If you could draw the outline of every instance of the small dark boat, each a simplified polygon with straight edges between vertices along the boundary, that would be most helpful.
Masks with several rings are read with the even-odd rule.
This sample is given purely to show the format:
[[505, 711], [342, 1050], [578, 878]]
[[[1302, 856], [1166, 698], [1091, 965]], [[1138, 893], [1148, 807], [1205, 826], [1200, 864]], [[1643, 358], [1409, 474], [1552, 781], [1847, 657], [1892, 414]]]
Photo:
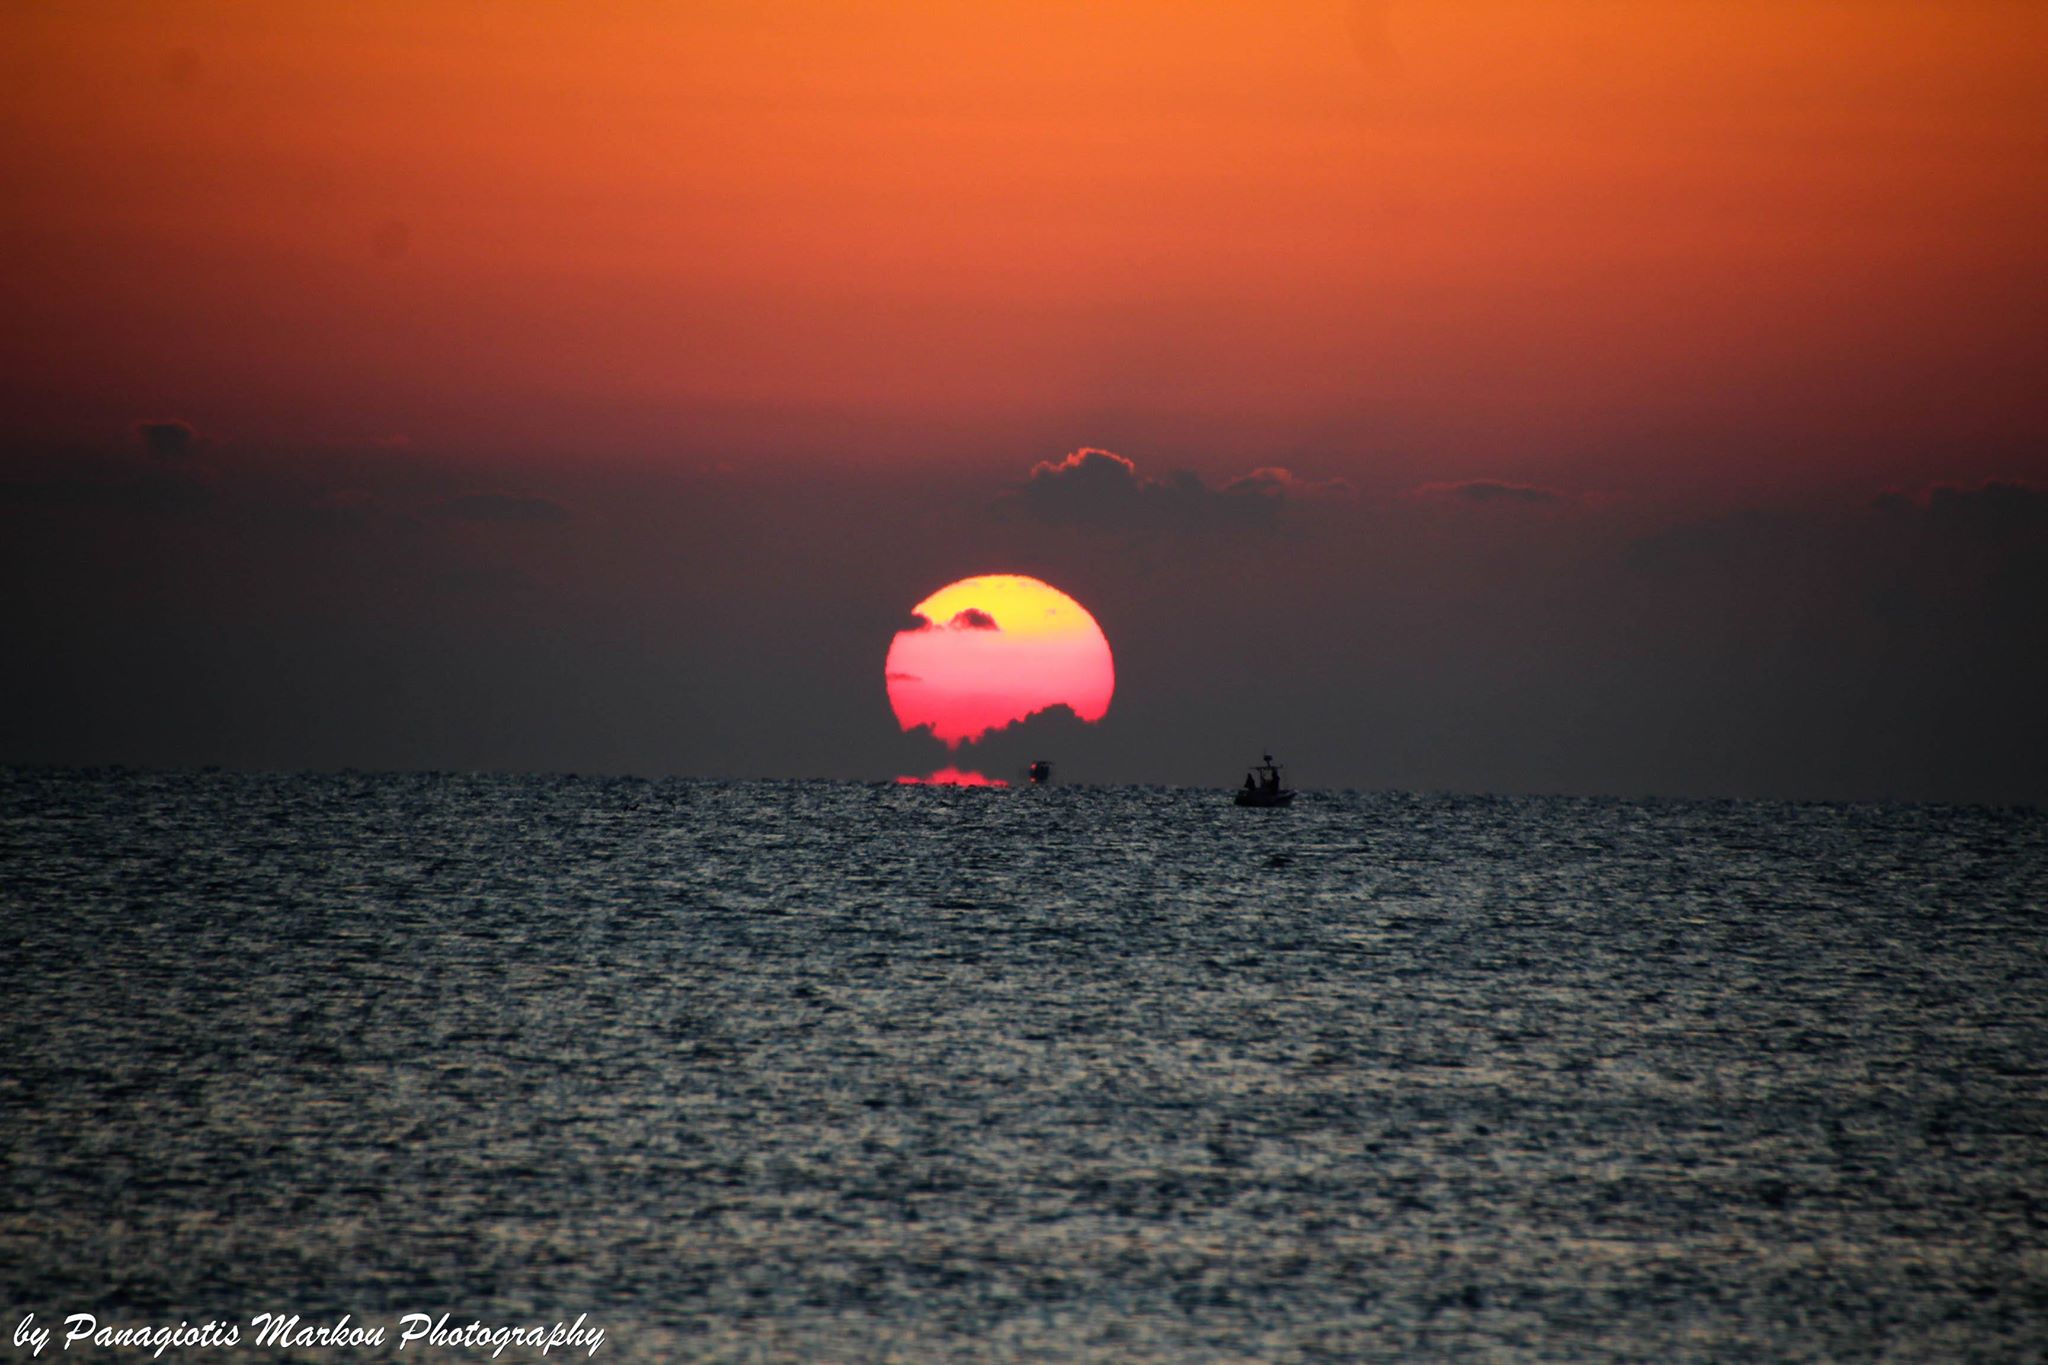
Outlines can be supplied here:
[[1262, 764], [1253, 766], [1235, 797], [1236, 805], [1251, 807], [1274, 807], [1288, 805], [1293, 799], [1296, 792], [1283, 788], [1281, 768], [1275, 764], [1271, 755], [1266, 753]]
[[1031, 785], [1049, 785], [1052, 775], [1052, 765], [1049, 760], [1035, 760], [1028, 766], [1027, 773]]

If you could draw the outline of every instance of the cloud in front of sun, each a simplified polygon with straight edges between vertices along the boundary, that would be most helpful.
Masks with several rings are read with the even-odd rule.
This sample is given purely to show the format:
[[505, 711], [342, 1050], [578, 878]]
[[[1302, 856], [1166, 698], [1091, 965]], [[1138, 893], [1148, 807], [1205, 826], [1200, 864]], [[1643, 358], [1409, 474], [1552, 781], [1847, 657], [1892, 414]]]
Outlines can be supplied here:
[[896, 633], [885, 663], [885, 681], [893, 712], [905, 732], [924, 727], [951, 748], [1064, 703], [1083, 721], [1097, 722], [1107, 713], [1114, 690], [1114, 664], [1107, 640], [1093, 616], [1076, 600], [1036, 578], [999, 573], [963, 579], [940, 589], [916, 605], [910, 626]]

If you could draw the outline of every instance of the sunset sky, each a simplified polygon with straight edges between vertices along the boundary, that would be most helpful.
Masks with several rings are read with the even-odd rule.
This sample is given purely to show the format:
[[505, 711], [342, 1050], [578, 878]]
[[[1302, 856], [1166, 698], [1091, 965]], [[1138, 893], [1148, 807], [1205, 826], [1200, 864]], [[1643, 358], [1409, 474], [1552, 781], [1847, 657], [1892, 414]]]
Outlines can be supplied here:
[[1280, 4], [9, 4], [0, 10], [1, 567], [9, 590], [0, 761], [524, 769], [871, 779], [972, 759], [899, 729], [881, 663], [911, 604], [971, 574], [1030, 573], [1074, 595], [1116, 648], [1116, 706], [1094, 727], [1053, 713], [1014, 748], [1049, 747], [1072, 779], [1228, 784], [1269, 747], [1308, 785], [1641, 794], [2048, 800], [2048, 7], [2020, 0], [1562, 0]]

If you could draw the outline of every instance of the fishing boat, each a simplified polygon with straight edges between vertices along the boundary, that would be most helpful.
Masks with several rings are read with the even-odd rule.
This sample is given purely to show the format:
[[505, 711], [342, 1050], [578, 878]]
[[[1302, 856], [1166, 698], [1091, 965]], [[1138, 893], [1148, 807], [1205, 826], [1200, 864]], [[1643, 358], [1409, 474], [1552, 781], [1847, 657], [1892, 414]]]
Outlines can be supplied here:
[[1294, 799], [1295, 791], [1283, 788], [1281, 768], [1275, 762], [1270, 754], [1265, 754], [1261, 764], [1253, 766], [1247, 774], [1244, 784], [1236, 793], [1235, 802], [1238, 806], [1255, 807], [1274, 807], [1287, 805]]
[[1052, 775], [1052, 766], [1051, 761], [1040, 759], [1032, 761], [1027, 770], [1027, 775], [1030, 782], [1034, 786], [1050, 784]]

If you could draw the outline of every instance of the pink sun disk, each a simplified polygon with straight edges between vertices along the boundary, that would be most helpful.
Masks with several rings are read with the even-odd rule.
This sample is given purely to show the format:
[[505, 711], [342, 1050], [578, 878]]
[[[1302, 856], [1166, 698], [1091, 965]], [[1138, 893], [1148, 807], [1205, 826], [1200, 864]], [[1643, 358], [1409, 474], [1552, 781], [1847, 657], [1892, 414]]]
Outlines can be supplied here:
[[1107, 713], [1114, 690], [1114, 665], [1108, 643], [1096, 621], [1078, 602], [1037, 579], [1016, 575], [988, 575], [959, 581], [926, 598], [914, 609], [920, 623], [896, 634], [884, 668], [889, 698], [900, 727], [907, 731], [923, 727], [951, 748], [1063, 704], [1083, 721], [1097, 722]]

